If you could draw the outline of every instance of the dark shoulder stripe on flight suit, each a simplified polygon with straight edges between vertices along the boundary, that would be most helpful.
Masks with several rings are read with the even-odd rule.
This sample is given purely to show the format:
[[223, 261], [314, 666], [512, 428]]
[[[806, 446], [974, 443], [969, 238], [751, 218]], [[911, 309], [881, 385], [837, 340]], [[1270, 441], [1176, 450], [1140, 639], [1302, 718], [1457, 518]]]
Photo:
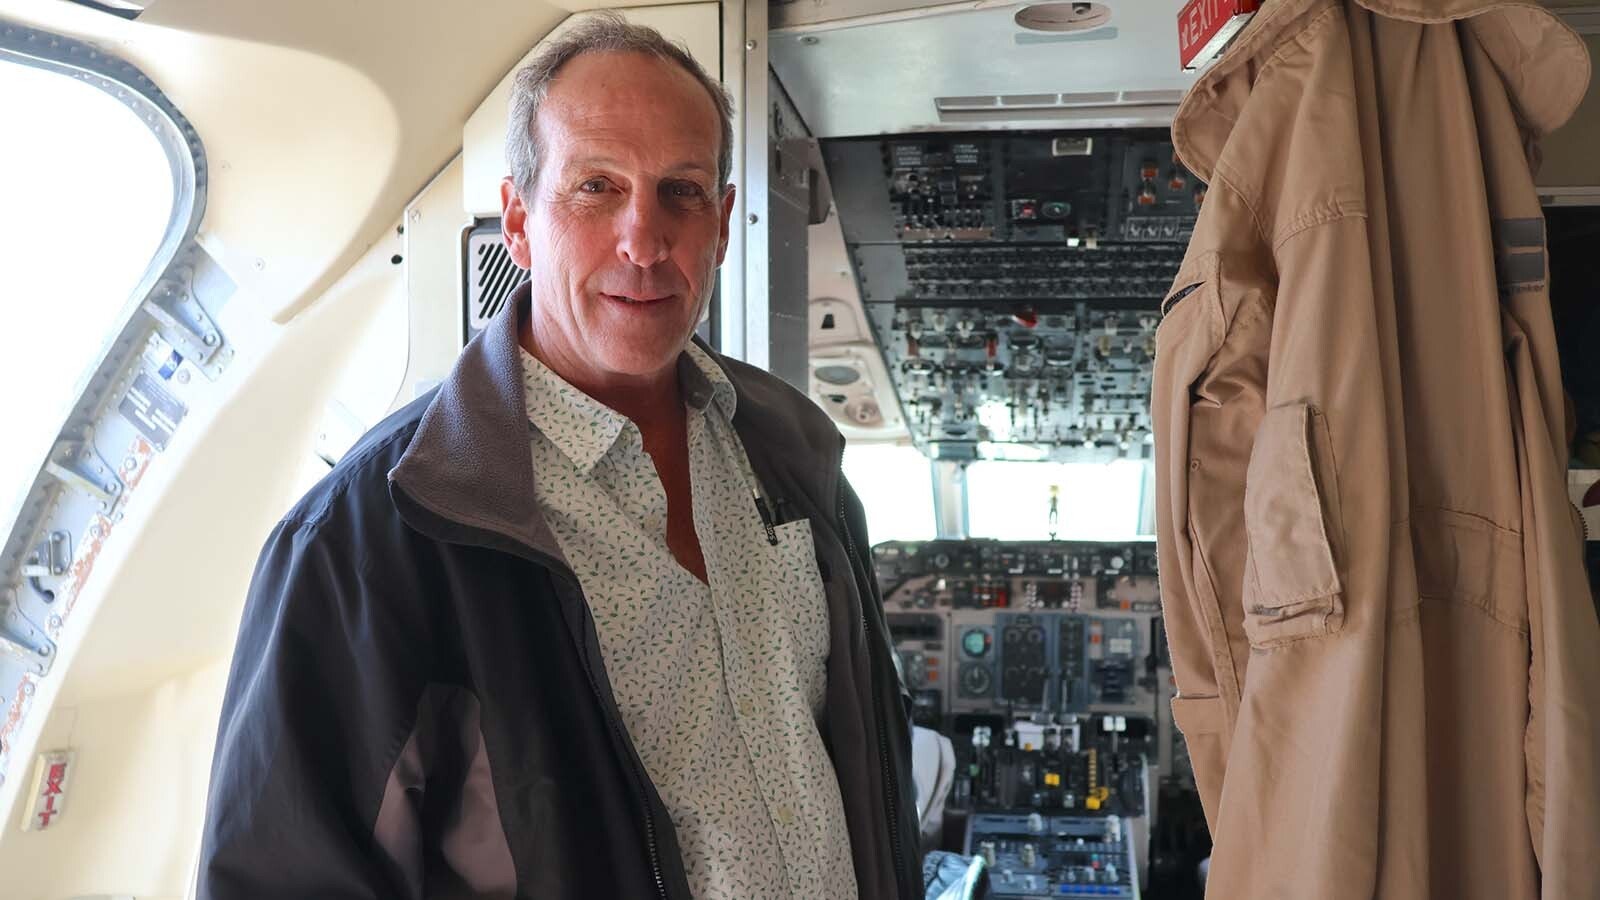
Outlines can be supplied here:
[[1503, 293], [1542, 288], [1545, 278], [1545, 223], [1542, 218], [1498, 219], [1494, 224], [1496, 240], [1496, 266], [1500, 288]]

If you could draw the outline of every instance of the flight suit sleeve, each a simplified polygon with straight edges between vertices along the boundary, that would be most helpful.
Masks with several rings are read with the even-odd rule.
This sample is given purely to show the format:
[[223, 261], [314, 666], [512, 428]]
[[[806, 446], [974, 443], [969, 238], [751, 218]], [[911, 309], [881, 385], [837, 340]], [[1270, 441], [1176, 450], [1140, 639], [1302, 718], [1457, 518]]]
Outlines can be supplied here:
[[1513, 428], [1517, 446], [1524, 501], [1523, 553], [1528, 561], [1526, 590], [1529, 626], [1528, 721], [1524, 741], [1527, 782], [1526, 807], [1533, 847], [1541, 868], [1543, 898], [1578, 896], [1600, 881], [1600, 782], [1600, 629], [1583, 564], [1582, 527], [1566, 497], [1547, 486], [1564, 484], [1566, 436], [1554, 331], [1545, 294], [1514, 295], [1502, 306], [1509, 372], [1515, 389]]
[[[1247, 224], [1250, 216], [1225, 185], [1214, 185], [1207, 204], [1220, 204], [1238, 228], [1211, 231], [1209, 240], [1193, 244], [1158, 327], [1154, 390], [1162, 593], [1177, 686], [1173, 717], [1185, 737], [1209, 825], [1228, 839], [1218, 842], [1211, 875], [1229, 896], [1333, 896], [1333, 885], [1372, 883], [1377, 835], [1354, 825], [1372, 820], [1367, 798], [1345, 789], [1379, 764], [1371, 710], [1382, 709], [1383, 640], [1339, 639], [1341, 632], [1382, 630], [1391, 516], [1386, 489], [1352, 491], [1351, 487], [1388, 483], [1382, 388], [1383, 360], [1368, 271], [1366, 221], [1359, 215], [1335, 215], [1270, 243]], [[1354, 486], [1341, 472], [1362, 472]]]
[[[1202, 802], [1213, 829], [1250, 652], [1244, 636], [1241, 593], [1245, 553], [1244, 486], [1255, 435], [1264, 415], [1267, 358], [1277, 273], [1263, 261], [1248, 231], [1228, 230], [1219, 239], [1194, 241], [1160, 310], [1152, 390], [1161, 592], [1177, 694], [1172, 705], [1174, 721], [1185, 738]], [[1224, 188], [1214, 188], [1208, 203], [1221, 214], [1236, 212], [1237, 198]]]
[[[414, 896], [417, 861], [396, 859], [373, 835], [391, 769], [411, 727], [422, 686], [408, 658], [407, 635], [417, 625], [372, 595], [371, 583], [343, 542], [304, 524], [280, 524], [264, 548], [250, 587], [222, 709], [204, 825], [197, 894], [199, 900], [251, 900], [310, 897], [357, 900]], [[389, 832], [416, 832], [389, 821]]]

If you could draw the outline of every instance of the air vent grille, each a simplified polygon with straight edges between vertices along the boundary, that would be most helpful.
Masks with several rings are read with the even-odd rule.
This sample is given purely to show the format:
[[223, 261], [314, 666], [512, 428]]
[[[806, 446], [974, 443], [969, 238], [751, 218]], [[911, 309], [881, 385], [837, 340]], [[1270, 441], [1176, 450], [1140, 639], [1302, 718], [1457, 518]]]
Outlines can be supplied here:
[[1108, 116], [1140, 116], [1170, 119], [1185, 94], [1180, 90], [1154, 90], [1115, 92], [1082, 92], [1051, 94], [1022, 94], [936, 97], [934, 102], [941, 122], [982, 121], [1059, 120], [1069, 121]]
[[528, 273], [513, 262], [502, 240], [499, 219], [482, 221], [468, 233], [464, 251], [466, 333], [469, 340], [485, 328], [496, 315], [501, 312], [513, 291], [528, 279]]

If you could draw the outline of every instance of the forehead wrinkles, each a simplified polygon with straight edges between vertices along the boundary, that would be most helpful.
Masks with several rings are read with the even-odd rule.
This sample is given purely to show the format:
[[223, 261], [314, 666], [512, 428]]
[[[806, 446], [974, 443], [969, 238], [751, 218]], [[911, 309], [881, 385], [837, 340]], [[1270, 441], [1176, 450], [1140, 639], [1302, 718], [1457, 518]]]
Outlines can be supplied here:
[[617, 170], [628, 174], [658, 177], [687, 177], [699, 180], [716, 180], [716, 155], [706, 153], [701, 141], [686, 140], [658, 143], [642, 141], [630, 129], [611, 127], [580, 127], [564, 130], [559, 143], [552, 142], [549, 158], [552, 170], [569, 176], [589, 167]]

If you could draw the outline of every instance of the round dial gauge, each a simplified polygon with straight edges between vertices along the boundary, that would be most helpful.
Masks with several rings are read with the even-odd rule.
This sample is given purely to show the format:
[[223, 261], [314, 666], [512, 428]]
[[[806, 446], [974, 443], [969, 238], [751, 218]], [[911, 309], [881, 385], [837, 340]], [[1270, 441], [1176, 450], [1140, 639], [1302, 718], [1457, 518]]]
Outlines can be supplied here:
[[984, 656], [989, 648], [991, 639], [987, 633], [979, 629], [970, 629], [962, 636], [962, 647], [967, 655], [976, 658]]
[[963, 695], [971, 697], [980, 697], [989, 695], [992, 689], [992, 676], [987, 665], [969, 664], [962, 667], [960, 675], [960, 684]]

